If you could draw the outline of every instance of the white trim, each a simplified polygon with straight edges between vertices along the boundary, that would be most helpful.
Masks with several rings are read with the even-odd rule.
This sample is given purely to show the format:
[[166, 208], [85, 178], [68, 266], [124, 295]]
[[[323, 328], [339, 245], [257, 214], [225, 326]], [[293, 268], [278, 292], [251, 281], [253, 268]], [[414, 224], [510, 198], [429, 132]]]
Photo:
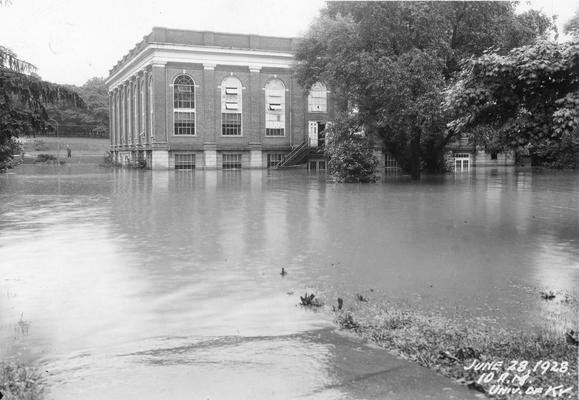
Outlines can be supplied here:
[[289, 69], [293, 66], [294, 54], [283, 52], [233, 49], [205, 46], [194, 46], [151, 43], [140, 52], [107, 78], [105, 82], [109, 87], [109, 91], [112, 90], [137, 72], [150, 64], [161, 67], [170, 62], [181, 63], [196, 63], [205, 64], [247, 66], [250, 71], [267, 67]]
[[[192, 76], [187, 73], [180, 73], [173, 77], [172, 82], [169, 86], [172, 90], [172, 102], [171, 100], [172, 108], [172, 136], [185, 137], [197, 136], [197, 114], [196, 110], [197, 102], [197, 92], [195, 84], [195, 80]], [[193, 103], [195, 106], [195, 108], [175, 108], [175, 82], [180, 76], [185, 76], [189, 78], [193, 83], [194, 90], [193, 91]], [[193, 118], [194, 126], [193, 125], [194, 133], [192, 134], [176, 134], [175, 129], [175, 114], [179, 112], [184, 113], [188, 113], [193, 114]]]

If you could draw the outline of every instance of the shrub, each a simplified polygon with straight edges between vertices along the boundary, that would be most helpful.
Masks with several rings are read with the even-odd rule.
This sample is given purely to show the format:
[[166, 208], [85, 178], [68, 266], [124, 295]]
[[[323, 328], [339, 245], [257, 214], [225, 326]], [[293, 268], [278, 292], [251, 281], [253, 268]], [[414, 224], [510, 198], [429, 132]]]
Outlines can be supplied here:
[[37, 400], [42, 398], [44, 385], [43, 378], [37, 369], [33, 367], [27, 366], [20, 363], [10, 362], [0, 362], [0, 392], [4, 395], [6, 399], [25, 400]]
[[38, 154], [35, 161], [33, 162], [38, 163], [42, 163], [55, 162], [57, 161], [57, 157], [51, 154], [47, 154], [43, 153], [42, 154]]
[[326, 132], [327, 138], [326, 153], [329, 158], [328, 168], [331, 175], [339, 182], [360, 182], [365, 183], [377, 181], [376, 171], [377, 172], [378, 161], [373, 153], [373, 147], [371, 142], [363, 132], [361, 127], [357, 124], [355, 119], [348, 117], [337, 118], [336, 123], [329, 127]]

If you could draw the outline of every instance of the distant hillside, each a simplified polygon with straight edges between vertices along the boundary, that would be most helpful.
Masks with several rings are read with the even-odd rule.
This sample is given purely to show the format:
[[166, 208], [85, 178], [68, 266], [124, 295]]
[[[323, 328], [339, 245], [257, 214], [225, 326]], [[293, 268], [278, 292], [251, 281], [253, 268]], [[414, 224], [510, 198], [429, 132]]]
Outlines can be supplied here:
[[52, 105], [47, 107], [48, 116], [57, 122], [57, 124], [52, 123], [53, 127], [47, 132], [42, 133], [56, 136], [56, 128], [58, 125], [58, 137], [92, 137], [109, 138], [109, 132], [108, 92], [103, 78], [96, 77], [90, 79], [83, 85], [79, 87], [72, 85], [64, 85], [77, 93], [83, 98], [87, 105], [87, 109], [78, 109], [73, 107], [59, 106]]

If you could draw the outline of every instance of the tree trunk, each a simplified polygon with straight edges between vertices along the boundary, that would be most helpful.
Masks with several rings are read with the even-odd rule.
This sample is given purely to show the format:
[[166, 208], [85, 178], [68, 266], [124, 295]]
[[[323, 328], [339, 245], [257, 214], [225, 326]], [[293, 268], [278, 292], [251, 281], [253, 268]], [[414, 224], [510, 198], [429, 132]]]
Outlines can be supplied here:
[[412, 180], [419, 180], [421, 173], [421, 165], [420, 142], [420, 135], [417, 133], [411, 141], [411, 161], [410, 169]]

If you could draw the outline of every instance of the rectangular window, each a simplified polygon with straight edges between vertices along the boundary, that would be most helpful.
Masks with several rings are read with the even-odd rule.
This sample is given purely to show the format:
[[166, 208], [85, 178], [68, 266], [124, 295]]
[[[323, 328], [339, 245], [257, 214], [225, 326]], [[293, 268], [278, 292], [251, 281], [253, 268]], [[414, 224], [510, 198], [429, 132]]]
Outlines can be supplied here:
[[226, 102], [225, 108], [227, 109], [225, 110], [238, 110], [239, 108], [239, 106], [237, 102]]
[[326, 92], [313, 91], [308, 99], [308, 112], [327, 112], [327, 101]]
[[195, 108], [193, 87], [185, 85], [175, 85], [174, 88], [175, 92], [174, 97], [174, 108], [177, 109], [182, 108], [189, 109], [193, 109]]
[[176, 154], [174, 155], [175, 161], [175, 170], [190, 170], [195, 169], [195, 154]]
[[226, 95], [238, 95], [239, 91], [237, 87], [226, 87], [225, 92]]
[[283, 160], [284, 154], [282, 153], [271, 153], [267, 154], [267, 167], [270, 168], [275, 167]]
[[390, 154], [388, 153], [386, 153], [385, 158], [385, 168], [388, 169], [398, 169], [399, 167], [397, 160]]
[[241, 136], [241, 113], [222, 113], [222, 136]]
[[285, 136], [285, 89], [267, 89], [266, 94], [265, 136]]
[[266, 136], [284, 136], [284, 129], [272, 128], [266, 128]]
[[174, 135], [195, 135], [195, 112], [186, 112], [176, 111], [174, 114]]
[[268, 113], [266, 116], [266, 136], [284, 136], [284, 120], [283, 115], [279, 114], [272, 114]]
[[226, 170], [230, 170], [241, 169], [242, 165], [242, 154], [223, 154], [223, 157], [222, 168]]

